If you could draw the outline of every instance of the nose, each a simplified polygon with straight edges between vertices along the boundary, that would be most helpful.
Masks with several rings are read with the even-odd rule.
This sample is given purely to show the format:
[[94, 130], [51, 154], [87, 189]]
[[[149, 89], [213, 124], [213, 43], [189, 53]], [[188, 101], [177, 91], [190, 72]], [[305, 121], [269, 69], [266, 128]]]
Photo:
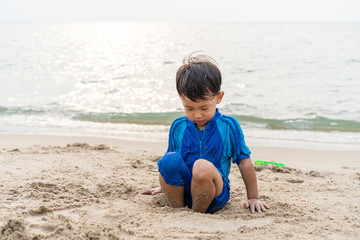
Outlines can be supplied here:
[[200, 119], [202, 116], [203, 115], [199, 112], [195, 112], [194, 115], [195, 120], [196, 119]]

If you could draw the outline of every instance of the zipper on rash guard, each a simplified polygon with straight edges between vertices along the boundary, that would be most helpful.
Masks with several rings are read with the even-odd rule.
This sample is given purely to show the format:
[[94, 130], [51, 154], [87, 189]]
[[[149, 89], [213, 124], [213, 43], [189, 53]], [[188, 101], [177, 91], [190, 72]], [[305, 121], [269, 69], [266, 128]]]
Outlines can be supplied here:
[[201, 131], [197, 129], [198, 137], [199, 135], [200, 147], [200, 154], [199, 159], [203, 158], [202, 157], [202, 145], [205, 132], [206, 129], [203, 130], [202, 138], [201, 136], [200, 138], [200, 134], [199, 131]]

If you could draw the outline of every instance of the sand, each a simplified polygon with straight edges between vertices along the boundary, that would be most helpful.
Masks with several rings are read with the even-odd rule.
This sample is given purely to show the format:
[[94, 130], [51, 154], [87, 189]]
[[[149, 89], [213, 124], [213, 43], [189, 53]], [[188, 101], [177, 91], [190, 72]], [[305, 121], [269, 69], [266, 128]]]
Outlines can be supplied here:
[[252, 214], [242, 206], [247, 194], [242, 179], [237, 167], [233, 165], [230, 176], [231, 186], [231, 199], [220, 211], [213, 214], [200, 214], [186, 208], [174, 209], [169, 207], [163, 194], [152, 196], [138, 194], [139, 190], [157, 186], [158, 173], [156, 162], [166, 148], [166, 142], [146, 142], [94, 137], [4, 134], [0, 135], [0, 239], [360, 239], [360, 150], [355, 148], [350, 150], [336, 150], [327, 146], [322, 149], [307, 147], [260, 146], [256, 144], [256, 140], [251, 140], [249, 145], [253, 152], [252, 159], [284, 162], [286, 166], [282, 167], [266, 166], [256, 166], [260, 195], [260, 199], [272, 206], [266, 213]]

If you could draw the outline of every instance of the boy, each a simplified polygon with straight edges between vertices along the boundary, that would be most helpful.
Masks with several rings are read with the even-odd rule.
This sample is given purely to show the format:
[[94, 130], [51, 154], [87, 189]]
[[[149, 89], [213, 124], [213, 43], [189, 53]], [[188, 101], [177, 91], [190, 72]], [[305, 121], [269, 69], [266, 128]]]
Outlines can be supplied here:
[[186, 62], [184, 58], [184, 64], [178, 70], [176, 76], [176, 87], [183, 104], [186, 116], [176, 119], [172, 124], [169, 135], [169, 144], [166, 154], [158, 161], [160, 188], [140, 191], [141, 193], [154, 195], [158, 193], [163, 192], [171, 207], [182, 207], [187, 206], [198, 212], [215, 212], [225, 205], [230, 196], [229, 174], [231, 161], [238, 165], [246, 187], [248, 200], [244, 204], [245, 208], [250, 208], [251, 213], [260, 212], [265, 212], [269, 206], [259, 201], [256, 176], [253, 165], [250, 159], [250, 151], [246, 145], [240, 125], [235, 118], [220, 114], [216, 107], [222, 100], [224, 92], [220, 90], [222, 78], [220, 71], [212, 58], [202, 55], [194, 57], [190, 55]]

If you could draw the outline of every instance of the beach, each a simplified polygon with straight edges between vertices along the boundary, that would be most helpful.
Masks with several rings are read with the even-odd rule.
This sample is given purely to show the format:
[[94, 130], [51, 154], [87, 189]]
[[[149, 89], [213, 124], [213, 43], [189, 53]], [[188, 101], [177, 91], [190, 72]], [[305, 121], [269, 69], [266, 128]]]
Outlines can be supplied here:
[[246, 198], [246, 191], [237, 166], [233, 165], [230, 173], [231, 191], [230, 201], [220, 210], [213, 214], [200, 214], [186, 208], [175, 209], [170, 208], [163, 194], [152, 196], [138, 194], [141, 189], [158, 187], [158, 172], [156, 162], [167, 149], [166, 141], [129, 140], [118, 138], [69, 135], [13, 134], [1, 133], [0, 138], [0, 239], [359, 239], [360, 219], [360, 187], [360, 149], [355, 145], [323, 144], [289, 141], [280, 143], [273, 140], [248, 139], [247, 143], [252, 151], [252, 161], [260, 160], [280, 162], [286, 165], [281, 167], [267, 165], [263, 166], [255, 166], [259, 188], [259, 198], [272, 207], [265, 213], [252, 214], [242, 206]]

